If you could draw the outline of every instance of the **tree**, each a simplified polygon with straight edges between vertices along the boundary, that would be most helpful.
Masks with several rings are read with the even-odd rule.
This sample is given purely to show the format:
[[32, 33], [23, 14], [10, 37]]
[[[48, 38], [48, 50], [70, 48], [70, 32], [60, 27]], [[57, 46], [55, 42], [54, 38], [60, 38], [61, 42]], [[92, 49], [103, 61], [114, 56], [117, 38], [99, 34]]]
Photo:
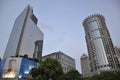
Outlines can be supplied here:
[[99, 80], [100, 76], [100, 74], [96, 74], [90, 78], [92, 78], [92, 80]]
[[102, 72], [99, 74], [94, 75], [92, 78], [92, 80], [119, 80], [120, 78], [118, 73], [110, 71], [106, 71]]
[[90, 77], [86, 77], [81, 80], [94, 80]]
[[69, 80], [82, 80], [82, 75], [76, 70], [71, 70], [67, 73], [68, 79]]
[[107, 71], [100, 73], [99, 78], [99, 80], [119, 80], [119, 75], [115, 72], [110, 71]]
[[40, 61], [36, 58], [34, 58], [35, 63], [36, 62], [38, 62]]
[[52, 78], [52, 80], [57, 80], [59, 76], [60, 76], [64, 73], [63, 72], [62, 68], [60, 64], [57, 60], [49, 58], [48, 58], [43, 62], [41, 63], [39, 69], [40, 69], [41, 77], [42, 75], [44, 80], [48, 80], [48, 79]]
[[64, 74], [60, 76], [59, 77], [57, 80], [69, 80], [69, 78], [67, 74]]
[[28, 55], [26, 53], [23, 57], [28, 59]]
[[30, 73], [34, 79], [40, 74], [38, 68], [35, 67], [31, 69], [30, 72]]
[[[63, 75], [63, 71], [61, 66], [59, 62], [57, 60], [49, 58], [48, 57], [45, 61], [41, 62], [38, 68], [39, 69], [36, 69], [32, 71], [31, 70], [32, 77], [33, 75], [34, 80], [47, 80], [51, 79], [54, 80], [58, 80], [59, 77]], [[35, 73], [39, 73], [35, 75], [34, 76]], [[36, 70], [37, 70], [37, 71], [36, 72]]]
[[116, 72], [118, 75], [120, 80], [120, 72]]
[[61, 76], [60, 76], [58, 80], [82, 80], [82, 75], [76, 70], [70, 70], [68, 73], [64, 74]]
[[118, 72], [107, 71], [103, 71], [105, 72], [101, 72], [100, 74], [95, 74], [94, 76], [90, 77], [83, 78], [83, 80], [120, 80], [120, 73]]

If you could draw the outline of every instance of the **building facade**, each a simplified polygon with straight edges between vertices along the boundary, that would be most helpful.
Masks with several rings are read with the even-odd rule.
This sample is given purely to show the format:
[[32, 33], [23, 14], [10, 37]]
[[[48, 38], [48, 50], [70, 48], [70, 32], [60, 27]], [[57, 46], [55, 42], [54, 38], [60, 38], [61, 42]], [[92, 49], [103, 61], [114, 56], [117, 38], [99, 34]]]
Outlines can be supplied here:
[[109, 70], [115, 71], [118, 70], [118, 69], [120, 66], [117, 66], [119, 65], [115, 63], [119, 61], [114, 57], [115, 52], [114, 49], [114, 48], [109, 32], [105, 23], [105, 19], [102, 15], [98, 14], [96, 14], [94, 15], [88, 16], [83, 22], [83, 24], [86, 36], [85, 34], [85, 36], [87, 44], [88, 53], [89, 55], [90, 65], [91, 71], [93, 74], [98, 73], [102, 71]]
[[115, 52], [115, 57], [118, 59], [119, 63], [116, 63], [120, 65], [120, 47], [119, 49], [116, 45], [114, 48]]
[[33, 10], [31, 6], [30, 8], [29, 4], [23, 11], [16, 19], [14, 25], [10, 36], [8, 42], [4, 55], [3, 59], [4, 58], [5, 58], [13, 56], [21, 56], [28, 55], [29, 58], [36, 58], [40, 61], [42, 56], [42, 52], [43, 40], [43, 34], [39, 28], [37, 26], [37, 21], [38, 21], [36, 17], [33, 13]]
[[56, 52], [42, 57], [43, 62], [46, 58], [51, 58], [55, 59], [60, 62], [61, 65], [63, 69], [64, 73], [67, 73], [68, 71], [76, 69], [75, 62], [75, 60], [67, 55], [60, 51], [58, 52]]
[[80, 59], [81, 63], [81, 68], [83, 77], [89, 77], [90, 75], [90, 68], [89, 57], [85, 54], [83, 54]]

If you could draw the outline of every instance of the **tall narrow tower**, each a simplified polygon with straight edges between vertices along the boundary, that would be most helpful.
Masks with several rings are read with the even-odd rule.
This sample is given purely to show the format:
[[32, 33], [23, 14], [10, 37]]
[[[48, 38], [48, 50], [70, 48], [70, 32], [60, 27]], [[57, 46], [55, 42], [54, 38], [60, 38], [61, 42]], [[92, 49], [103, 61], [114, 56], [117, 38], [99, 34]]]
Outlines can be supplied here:
[[88, 51], [89, 57], [90, 62], [91, 72], [93, 72], [93, 74], [95, 73], [99, 73], [99, 72], [107, 70], [113, 70], [113, 71], [117, 69], [120, 66], [116, 65], [116, 63], [115, 62], [119, 60], [115, 59], [114, 55], [115, 53], [112, 41], [110, 37], [110, 35], [105, 23], [105, 19], [102, 15], [96, 14], [94, 15], [88, 16], [83, 22], [83, 24], [86, 36], [85, 36], [87, 44]]
[[[7, 46], [5, 51], [4, 58], [5, 58], [13, 56], [21, 56], [28, 55], [29, 58], [33, 58], [35, 53], [37, 55], [39, 56], [35, 57], [36, 58], [39, 60], [40, 60], [42, 54], [43, 38], [43, 34], [39, 28], [37, 27], [37, 23], [38, 19], [36, 17], [33, 13], [33, 10], [31, 6], [30, 8], [29, 4], [23, 11], [16, 19], [11, 33]], [[35, 46], [35, 42], [38, 42], [36, 41], [40, 41], [40, 43], [38, 47], [40, 51], [36, 53], [34, 52], [35, 50], [34, 51], [36, 44]]]
[[89, 77], [90, 75], [90, 71], [89, 58], [86, 54], [83, 54], [80, 59], [81, 63], [81, 68], [83, 77]]

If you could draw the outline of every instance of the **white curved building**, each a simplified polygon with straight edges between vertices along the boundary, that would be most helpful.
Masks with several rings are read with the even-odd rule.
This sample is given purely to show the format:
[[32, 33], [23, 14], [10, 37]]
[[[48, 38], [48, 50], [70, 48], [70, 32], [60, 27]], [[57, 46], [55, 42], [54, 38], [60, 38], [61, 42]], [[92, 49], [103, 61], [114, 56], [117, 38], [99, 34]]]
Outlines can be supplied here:
[[110, 35], [105, 23], [105, 19], [102, 15], [98, 14], [96, 14], [94, 15], [88, 16], [83, 22], [84, 29], [86, 34], [85, 38], [86, 38], [87, 45], [89, 57], [90, 62], [91, 72], [95, 73], [99, 73], [100, 71], [109, 70], [116, 70], [118, 66], [119, 68], [120, 66], [115, 64], [117, 63], [116, 62], [119, 60], [115, 59], [114, 55], [115, 53], [112, 41], [110, 37]]

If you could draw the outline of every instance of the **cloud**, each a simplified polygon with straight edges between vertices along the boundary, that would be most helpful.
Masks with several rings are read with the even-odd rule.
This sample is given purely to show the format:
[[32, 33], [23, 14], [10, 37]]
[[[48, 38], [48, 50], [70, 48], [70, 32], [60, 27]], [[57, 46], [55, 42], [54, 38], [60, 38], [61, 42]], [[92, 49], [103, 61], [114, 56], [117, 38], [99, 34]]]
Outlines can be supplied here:
[[[86, 49], [87, 51], [86, 46], [86, 41], [83, 40], [85, 39], [80, 39], [79, 37], [67, 35], [63, 35], [63, 37], [62, 35], [63, 39], [61, 43], [60, 42], [61, 47], [68, 48], [72, 50], [73, 51], [75, 51], [78, 52], [76, 51], [80, 52], [78, 51], [83, 52], [87, 52]], [[77, 53], [76, 52], [76, 54], [77, 54]]]
[[51, 31], [53, 31], [53, 26], [49, 25], [45, 23], [40, 23], [40, 27], [44, 30]]

